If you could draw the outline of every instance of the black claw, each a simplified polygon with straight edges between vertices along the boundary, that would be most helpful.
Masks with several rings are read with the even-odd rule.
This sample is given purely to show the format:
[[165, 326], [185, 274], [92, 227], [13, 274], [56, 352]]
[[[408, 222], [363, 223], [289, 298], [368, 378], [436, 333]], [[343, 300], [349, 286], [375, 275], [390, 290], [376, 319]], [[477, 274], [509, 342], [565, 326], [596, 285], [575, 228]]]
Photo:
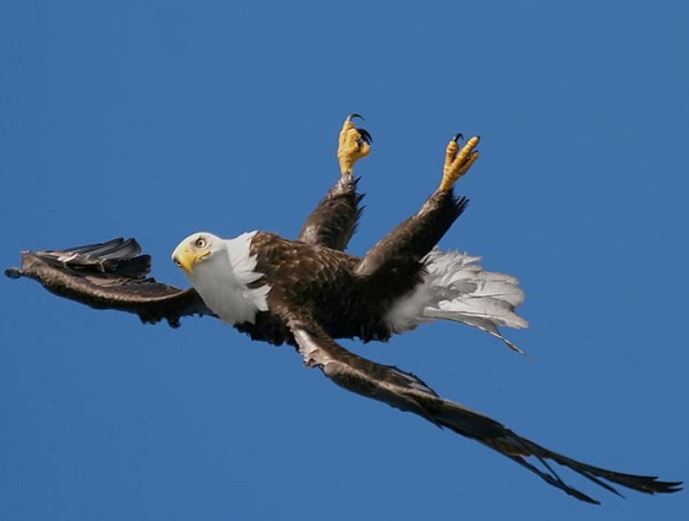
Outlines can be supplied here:
[[357, 129], [361, 136], [361, 140], [370, 145], [372, 144], [372, 138], [371, 134], [365, 129], [359, 128]]
[[348, 115], [347, 119], [351, 121], [352, 120], [356, 118], [358, 118], [362, 120], [363, 121], [365, 121], [365, 118], [361, 115], [357, 113], [353, 113], [349, 115]]
[[464, 137], [462, 133], [458, 133], [453, 137], [452, 141], [456, 142], [454, 143], [459, 143], [459, 141], [464, 140]]

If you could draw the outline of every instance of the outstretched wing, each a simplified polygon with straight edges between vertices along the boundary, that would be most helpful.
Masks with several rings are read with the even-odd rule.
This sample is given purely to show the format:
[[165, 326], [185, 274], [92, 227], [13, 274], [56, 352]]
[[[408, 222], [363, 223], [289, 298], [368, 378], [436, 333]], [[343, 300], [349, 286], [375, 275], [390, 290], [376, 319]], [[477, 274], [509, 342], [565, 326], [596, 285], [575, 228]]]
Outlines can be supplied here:
[[300, 233], [298, 240], [314, 245], [320, 245], [342, 251], [346, 248], [348, 243], [356, 229], [362, 210], [360, 203], [364, 196], [356, 191], [358, 180], [350, 176], [344, 176], [333, 186], [308, 217]]
[[52, 293], [90, 306], [97, 309], [113, 309], [137, 314], [144, 323], [156, 323], [164, 319], [173, 327], [178, 327], [180, 318], [189, 315], [213, 315], [193, 288], [184, 290], [158, 282], [148, 277], [151, 261], [149, 255], [140, 255], [141, 249], [136, 240], [119, 238], [107, 242], [59, 250], [37, 251], [23, 251], [21, 268], [9, 268], [4, 271], [7, 276], [13, 278], [27, 277], [36, 280]]
[[351, 391], [386, 403], [401, 410], [415, 413], [440, 427], [450, 429], [459, 434], [476, 440], [506, 456], [536, 474], [551, 485], [582, 501], [598, 504], [598, 501], [565, 483], [551, 466], [548, 460], [569, 468], [610, 491], [620, 495], [610, 483], [618, 484], [645, 493], [670, 493], [680, 490], [681, 482], [662, 482], [651, 476], [641, 476], [619, 473], [585, 464], [544, 448], [518, 435], [495, 420], [439, 396], [426, 384], [416, 376], [393, 367], [375, 363], [349, 352], [331, 339], [307, 312], [291, 310], [287, 306], [281, 313], [289, 326], [298, 348], [308, 366], [320, 368], [324, 374], [337, 384]]

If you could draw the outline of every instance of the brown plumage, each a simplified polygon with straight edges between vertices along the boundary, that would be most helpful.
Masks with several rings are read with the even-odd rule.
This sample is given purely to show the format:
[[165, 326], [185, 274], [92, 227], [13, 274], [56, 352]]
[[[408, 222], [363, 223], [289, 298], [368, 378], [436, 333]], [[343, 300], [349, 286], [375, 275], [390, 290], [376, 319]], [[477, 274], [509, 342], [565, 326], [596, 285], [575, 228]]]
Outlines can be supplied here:
[[[307, 365], [321, 368], [324, 374], [337, 384], [351, 391], [386, 403], [401, 410], [415, 413], [442, 428], [447, 428], [461, 435], [478, 441], [504, 455], [533, 472], [550, 484], [576, 498], [597, 505], [598, 501], [565, 483], [548, 463], [548, 459], [569, 468], [617, 495], [621, 495], [609, 482], [650, 494], [675, 492], [681, 489], [681, 482], [663, 482], [652, 476], [642, 476], [619, 473], [585, 464], [547, 449], [518, 435], [495, 420], [441, 397], [419, 378], [394, 367], [381, 365], [358, 356], [348, 351], [334, 341], [312, 317], [287, 305], [279, 311], [287, 322]], [[542, 469], [526, 458], [533, 458], [542, 465]]]
[[112, 309], [137, 314], [144, 323], [156, 323], [164, 319], [173, 327], [180, 326], [180, 317], [194, 315], [213, 315], [193, 288], [184, 290], [158, 282], [147, 276], [150, 270], [150, 255], [140, 255], [141, 249], [136, 240], [118, 238], [105, 243], [58, 250], [36, 251], [21, 251], [21, 269], [9, 268], [4, 271], [9, 278], [27, 277], [36, 280], [52, 293], [87, 305], [96, 309]]
[[306, 220], [299, 235], [298, 240], [309, 244], [322, 246], [341, 251], [345, 250], [349, 241], [356, 230], [363, 208], [360, 203], [364, 196], [355, 191], [359, 180], [347, 175], [334, 185]]
[[[258, 232], [251, 240], [251, 253], [256, 259], [255, 271], [263, 276], [250, 284], [255, 288], [268, 284], [267, 310], [257, 310], [254, 320], [235, 324], [236, 329], [250, 334], [252, 338], [278, 344], [286, 342], [295, 346], [308, 366], [317, 367], [336, 384], [356, 393], [384, 402], [401, 410], [415, 413], [436, 425], [477, 441], [504, 455], [536, 474], [551, 485], [582, 501], [597, 503], [595, 499], [563, 482], [548, 461], [571, 469], [610, 491], [619, 494], [612, 483], [650, 494], [676, 492], [682, 483], [658, 481], [655, 477], [624, 474], [588, 465], [549, 450], [520, 436], [496, 421], [440, 396], [415, 375], [367, 360], [348, 351], [335, 342], [334, 338], [357, 337], [365, 341], [388, 339], [393, 332], [386, 316], [396, 302], [416, 289], [428, 273], [427, 255], [467, 206], [467, 199], [454, 197], [451, 190], [437, 190], [426, 202], [418, 213], [405, 221], [361, 258], [343, 252], [359, 219], [361, 196], [356, 193], [356, 182], [349, 176], [334, 186], [306, 221], [298, 241], [290, 241], [272, 233]], [[140, 254], [140, 248], [134, 239], [116, 239], [106, 243], [55, 251], [23, 252], [21, 268], [6, 269], [7, 276], [33, 278], [56, 295], [78, 301], [98, 309], [114, 309], [137, 314], [143, 322], [153, 323], [164, 320], [176, 328], [181, 317], [192, 315], [214, 315], [194, 288], [184, 290], [160, 283], [149, 277], [150, 256]]]

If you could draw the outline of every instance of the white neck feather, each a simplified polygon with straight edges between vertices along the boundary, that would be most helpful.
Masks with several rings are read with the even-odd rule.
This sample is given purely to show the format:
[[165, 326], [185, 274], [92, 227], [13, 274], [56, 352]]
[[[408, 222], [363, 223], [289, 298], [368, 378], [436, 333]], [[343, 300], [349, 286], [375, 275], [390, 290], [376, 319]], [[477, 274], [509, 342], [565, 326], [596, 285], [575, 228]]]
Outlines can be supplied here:
[[199, 293], [207, 306], [224, 321], [232, 325], [247, 322], [254, 323], [257, 311], [267, 311], [267, 295], [271, 288], [268, 284], [255, 288], [248, 288], [250, 284], [260, 279], [264, 275], [254, 271], [257, 263], [256, 256], [251, 254], [250, 248], [252, 239], [256, 231], [223, 241], [225, 251], [219, 250], [197, 265], [190, 277], [193, 286]]

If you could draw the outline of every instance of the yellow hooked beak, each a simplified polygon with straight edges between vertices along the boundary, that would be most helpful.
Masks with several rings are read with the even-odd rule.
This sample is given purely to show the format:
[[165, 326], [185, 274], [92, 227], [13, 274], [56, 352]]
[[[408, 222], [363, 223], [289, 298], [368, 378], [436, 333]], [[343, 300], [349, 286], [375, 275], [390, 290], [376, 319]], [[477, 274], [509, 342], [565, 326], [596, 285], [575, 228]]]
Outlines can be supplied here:
[[209, 250], [195, 250], [185, 245], [173, 253], [173, 260], [177, 266], [181, 267], [187, 274], [191, 274], [195, 265], [211, 253]]

